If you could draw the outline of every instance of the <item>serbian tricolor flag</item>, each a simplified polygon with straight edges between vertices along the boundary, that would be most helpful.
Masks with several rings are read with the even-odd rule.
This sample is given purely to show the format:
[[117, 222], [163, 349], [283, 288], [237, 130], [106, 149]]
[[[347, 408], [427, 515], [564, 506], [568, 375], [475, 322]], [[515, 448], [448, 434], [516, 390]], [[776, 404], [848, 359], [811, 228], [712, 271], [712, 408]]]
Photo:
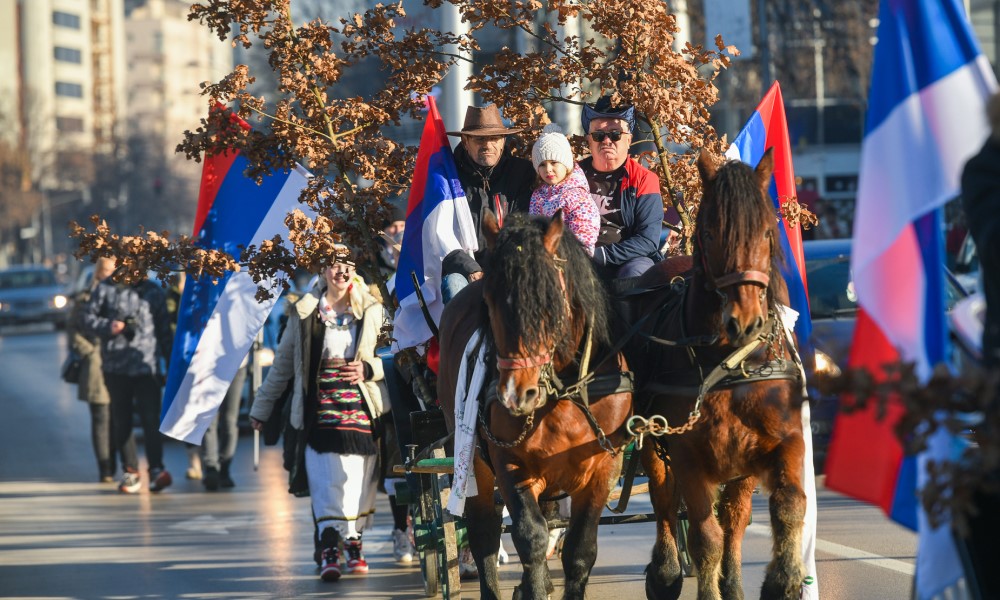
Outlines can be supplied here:
[[[981, 53], [960, 0], [882, 0], [860, 167], [851, 268], [860, 309], [848, 366], [868, 369], [875, 377], [884, 377], [883, 365], [901, 360], [915, 364], [918, 375], [926, 380], [934, 365], [945, 360], [947, 340], [943, 274], [944, 256], [940, 209], [958, 195], [962, 167], [988, 135], [984, 104], [997, 86], [991, 67]], [[837, 416], [826, 466], [827, 486], [881, 507], [890, 518], [919, 531], [915, 590], [917, 599], [934, 597], [958, 581], [962, 573], [948, 524], [932, 531], [918, 503], [918, 490], [926, 479], [924, 464], [927, 459], [949, 460], [954, 440], [944, 431], [932, 438], [929, 450], [919, 456], [906, 456], [893, 431], [903, 409], [891, 400], [888, 415], [880, 420], [873, 409]]]
[[[775, 81], [726, 153], [728, 158], [738, 159], [755, 168], [768, 149], [773, 149], [774, 169], [769, 191], [776, 209], [796, 196], [795, 180], [790, 143], [782, 96], [779, 83]], [[811, 325], [800, 224], [791, 225], [783, 217], [779, 229], [779, 242], [785, 258], [780, 271], [787, 284], [791, 308], [798, 313], [794, 327], [800, 354], [808, 369], [813, 365], [813, 352], [810, 341]], [[802, 538], [802, 552], [808, 578], [802, 583], [801, 598], [809, 600], [820, 598], [815, 559], [817, 506], [811, 434], [811, 417], [808, 403], [804, 403], [802, 413], [802, 425], [806, 450], [803, 462], [803, 484], [807, 499], [807, 507]]]
[[[258, 287], [246, 270], [214, 279], [208, 276], [187, 278], [180, 304], [171, 360], [163, 398], [160, 431], [168, 436], [199, 445], [241, 364], [275, 304], [277, 297], [260, 303], [254, 298]], [[238, 257], [242, 247], [268, 240], [279, 234], [288, 237], [284, 217], [296, 207], [309, 211], [297, 202], [310, 174], [298, 165], [292, 171], [267, 175], [261, 185], [243, 175], [249, 163], [237, 150], [205, 156], [193, 236], [198, 246], [208, 249], [220, 249]], [[263, 280], [260, 285], [277, 289], [277, 281]], [[231, 119], [247, 130], [251, 126], [231, 114]]]
[[443, 306], [440, 292], [442, 259], [456, 248], [473, 254], [479, 247], [469, 207], [459, 180], [457, 169], [444, 124], [433, 97], [427, 96], [427, 117], [420, 143], [409, 197], [405, 228], [397, 267], [395, 288], [399, 304], [394, 321], [394, 336], [398, 348], [414, 347], [427, 341], [432, 337], [432, 332], [422, 312], [411, 274], [415, 274], [430, 315], [435, 323], [439, 322]]

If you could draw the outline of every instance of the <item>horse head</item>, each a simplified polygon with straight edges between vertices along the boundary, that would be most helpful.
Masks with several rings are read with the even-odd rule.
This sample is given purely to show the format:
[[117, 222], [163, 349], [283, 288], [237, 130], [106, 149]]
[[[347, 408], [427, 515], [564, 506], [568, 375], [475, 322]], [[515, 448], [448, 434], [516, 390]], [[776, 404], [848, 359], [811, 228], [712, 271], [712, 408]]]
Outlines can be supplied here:
[[483, 281], [489, 324], [497, 353], [498, 377], [497, 387], [498, 397], [513, 416], [523, 416], [545, 405], [549, 394], [558, 390], [558, 374], [573, 361], [590, 312], [595, 342], [607, 339], [607, 300], [584, 250], [572, 235], [566, 235], [561, 210], [551, 220], [511, 214], [501, 231], [491, 214], [484, 216], [483, 229], [489, 251]]
[[768, 319], [770, 306], [775, 296], [774, 289], [781, 279], [776, 267], [780, 252], [777, 242], [777, 218], [768, 191], [774, 166], [772, 150], [768, 150], [755, 169], [737, 160], [731, 160], [717, 166], [707, 152], [702, 151], [697, 162], [703, 186], [703, 196], [696, 224], [695, 261], [701, 272], [704, 291], [715, 292], [719, 306], [718, 321], [720, 341], [741, 346], [761, 334]]

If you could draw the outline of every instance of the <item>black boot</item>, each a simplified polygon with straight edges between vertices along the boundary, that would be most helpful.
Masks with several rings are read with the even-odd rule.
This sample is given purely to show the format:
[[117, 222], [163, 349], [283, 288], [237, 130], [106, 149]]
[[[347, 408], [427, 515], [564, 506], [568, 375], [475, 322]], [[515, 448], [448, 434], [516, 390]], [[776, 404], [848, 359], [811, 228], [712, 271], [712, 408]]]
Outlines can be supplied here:
[[220, 485], [220, 474], [218, 469], [214, 467], [206, 467], [203, 471], [203, 485], [207, 491], [217, 491]]
[[226, 461], [221, 463], [220, 467], [219, 483], [222, 488], [232, 488], [236, 486], [230, 475], [230, 461]]

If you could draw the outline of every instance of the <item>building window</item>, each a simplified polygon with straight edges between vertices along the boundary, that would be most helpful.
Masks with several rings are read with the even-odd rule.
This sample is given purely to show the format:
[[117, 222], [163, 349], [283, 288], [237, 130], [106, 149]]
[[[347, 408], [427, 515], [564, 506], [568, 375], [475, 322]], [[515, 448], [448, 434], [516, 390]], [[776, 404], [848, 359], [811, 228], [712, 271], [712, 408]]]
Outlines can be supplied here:
[[75, 133], [82, 132], [84, 128], [84, 122], [82, 118], [70, 117], [57, 117], [56, 120], [57, 129], [59, 132], [70, 133]]
[[55, 95], [78, 98], [83, 98], [83, 87], [81, 84], [62, 82], [55, 82]]
[[56, 11], [53, 14], [53, 25], [75, 29], [81, 29], [81, 24], [80, 17], [74, 14]]
[[82, 64], [82, 54], [80, 50], [76, 49], [61, 47], [54, 47], [54, 56], [55, 60], [65, 62], [78, 64]]

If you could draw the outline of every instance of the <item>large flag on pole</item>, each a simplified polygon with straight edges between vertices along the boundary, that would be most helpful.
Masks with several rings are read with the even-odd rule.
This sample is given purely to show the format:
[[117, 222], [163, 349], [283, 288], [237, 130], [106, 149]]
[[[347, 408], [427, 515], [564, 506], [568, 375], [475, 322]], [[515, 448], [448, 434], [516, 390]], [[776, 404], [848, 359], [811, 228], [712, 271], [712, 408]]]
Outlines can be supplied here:
[[[728, 158], [741, 160], [755, 168], [768, 149], [773, 149], [774, 171], [769, 190], [776, 209], [796, 196], [791, 148], [780, 85], [775, 81], [725, 154]], [[790, 224], [783, 217], [779, 229], [779, 240], [785, 259], [781, 272], [786, 281], [791, 306], [798, 314], [794, 327], [800, 352], [810, 369], [813, 363], [810, 337], [812, 329], [808, 301], [807, 284], [800, 226]], [[808, 579], [803, 582], [801, 598], [809, 600], [819, 599], [819, 588], [815, 560], [817, 509], [811, 433], [810, 405], [804, 403], [802, 413], [802, 424], [806, 446], [802, 469], [803, 485], [808, 500], [802, 539], [802, 552]]]
[[[727, 151], [727, 157], [741, 160], [755, 168], [768, 148], [773, 148], [774, 171], [769, 190], [776, 209], [796, 196], [796, 190], [791, 148], [780, 85], [775, 81]], [[812, 363], [810, 338], [812, 329], [808, 301], [808, 292], [802, 241], [801, 227], [797, 224], [791, 225], [782, 217], [779, 230], [780, 242], [786, 260], [781, 271], [787, 283], [791, 307], [799, 313], [795, 328], [800, 350], [808, 364]]]
[[[851, 267], [860, 310], [848, 366], [867, 369], [879, 378], [883, 365], [901, 360], [915, 363], [918, 375], [926, 380], [935, 364], [946, 359], [941, 207], [959, 193], [959, 178], [963, 165], [989, 134], [983, 106], [998, 85], [989, 64], [980, 51], [960, 0], [882, 0], [861, 161]], [[930, 457], [946, 458], [951, 439], [943, 431], [921, 457], [905, 456], [893, 430], [903, 408], [892, 402], [887, 417], [880, 420], [873, 409], [837, 416], [826, 466], [827, 486], [881, 507], [890, 518], [920, 531], [915, 588], [917, 599], [940, 594], [962, 576], [948, 524], [932, 530], [918, 504], [917, 490], [925, 480], [924, 462]]]
[[[160, 432], [180, 440], [199, 444], [218, 410], [229, 386], [276, 302], [276, 297], [261, 303], [255, 299], [257, 285], [245, 270], [216, 279], [206, 276], [188, 278], [183, 291], [162, 409]], [[257, 245], [279, 234], [288, 237], [284, 217], [294, 208], [309, 209], [298, 203], [299, 194], [306, 185], [309, 173], [300, 166], [286, 173], [271, 173], [260, 185], [243, 174], [249, 163], [237, 150], [205, 157], [193, 235], [198, 245], [207, 249], [220, 249], [239, 256], [241, 246]], [[229, 117], [248, 130], [249, 125], [234, 115]], [[260, 284], [277, 289], [277, 282], [264, 280]]]
[[460, 183], [454, 158], [446, 133], [445, 127], [432, 96], [427, 97], [428, 112], [418, 152], [408, 203], [405, 228], [397, 267], [395, 288], [399, 304], [394, 321], [394, 337], [399, 348], [413, 347], [430, 339], [432, 334], [421, 309], [411, 274], [415, 274], [430, 315], [436, 324], [439, 320], [444, 306], [441, 297], [441, 264], [444, 257], [454, 250], [462, 250], [471, 253], [478, 249], [478, 242], [467, 200]]

